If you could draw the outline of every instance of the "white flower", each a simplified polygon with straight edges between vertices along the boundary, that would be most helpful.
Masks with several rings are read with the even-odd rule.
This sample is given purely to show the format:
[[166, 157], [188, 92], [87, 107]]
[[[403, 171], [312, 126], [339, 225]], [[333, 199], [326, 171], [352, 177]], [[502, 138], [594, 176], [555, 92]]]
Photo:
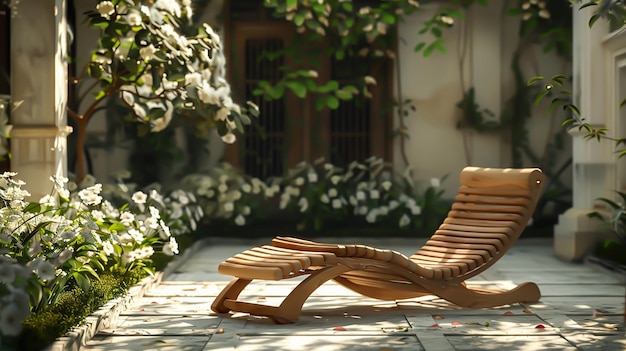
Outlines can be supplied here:
[[380, 195], [379, 191], [376, 189], [374, 189], [370, 191], [370, 198], [373, 199], [379, 199]]
[[136, 255], [135, 251], [129, 251], [131, 252], [126, 252], [122, 254], [121, 258], [122, 264], [127, 264], [132, 262], [135, 261], [136, 257]]
[[250, 193], [252, 190], [252, 186], [250, 184], [246, 183], [242, 185], [241, 190], [245, 193]]
[[91, 213], [92, 218], [96, 220], [97, 221], [103, 222], [105, 218], [105, 214], [101, 211], [97, 210], [92, 210]]
[[359, 201], [361, 201], [365, 200], [366, 197], [364, 192], [362, 191], [357, 191], [356, 195], [356, 199]]
[[248, 206], [244, 206], [242, 209], [241, 213], [245, 216], [250, 215], [251, 211], [251, 208]]
[[365, 76], [364, 78], [364, 82], [367, 84], [374, 85], [377, 83], [374, 77], [370, 76]]
[[134, 9], [128, 12], [125, 17], [126, 18], [126, 22], [131, 26], [140, 26], [142, 23], [142, 17], [140, 12]]
[[349, 202], [352, 206], [356, 206], [358, 203], [357, 199], [355, 198], [357, 197], [351, 196], [349, 198]]
[[308, 209], [308, 202], [307, 198], [303, 197], [299, 200], [298, 204], [300, 207], [300, 212], [303, 213]]
[[337, 198], [332, 200], [332, 208], [337, 209], [341, 208], [342, 207], [342, 203], [341, 199]]
[[301, 186], [303, 185], [305, 181], [304, 182], [304, 178], [300, 177], [299, 177], [294, 180], [296, 181], [294, 181], [297, 186]]
[[169, 256], [172, 256], [179, 253], [178, 244], [175, 239], [174, 237], [170, 237], [170, 241], [169, 242], [164, 244], [163, 249], [163, 253]]
[[391, 200], [388, 205], [389, 209], [389, 210], [393, 210], [397, 208], [399, 206], [399, 202], [395, 200]]
[[129, 226], [135, 219], [135, 217], [133, 213], [126, 211], [120, 214], [120, 222], [127, 226]]
[[146, 61], [149, 61], [155, 59], [156, 57], [155, 55], [157, 51], [153, 44], [151, 44], [140, 48], [139, 53], [142, 59]]
[[52, 196], [49, 194], [47, 195], [46, 195], [39, 200], [39, 203], [44, 206], [47, 206], [52, 207], [56, 205], [56, 199]]
[[337, 175], [333, 175], [330, 179], [333, 185], [337, 185], [341, 179], [341, 176]]
[[222, 141], [228, 144], [232, 144], [236, 141], [236, 137], [234, 134], [229, 132], [230, 133], [228, 133], [221, 137]]
[[386, 180], [381, 183], [382, 188], [386, 191], [390, 191], [388, 190], [390, 189], [392, 185], [391, 181]]
[[245, 225], [246, 221], [244, 216], [241, 214], [239, 214], [235, 219], [234, 221], [236, 225], [241, 226]]
[[416, 205], [414, 205], [410, 207], [411, 213], [414, 215], [420, 215], [421, 213], [421, 207]]
[[330, 201], [330, 200], [327, 194], [322, 194], [320, 198], [320, 200], [323, 204], [324, 203], [328, 204]]
[[378, 208], [379, 214], [385, 216], [383, 215], [387, 215], [389, 211], [388, 207], [384, 206], [382, 206]]
[[376, 219], [378, 215], [378, 211], [377, 209], [373, 209], [367, 214], [366, 219], [366, 220], [368, 223], [372, 223], [376, 222]]
[[132, 196], [132, 200], [137, 204], [145, 204], [147, 200], [148, 196], [144, 192], [140, 191], [136, 191]]
[[114, 249], [112, 242], [109, 240], [102, 242], [102, 248], [104, 253], [108, 256], [112, 256], [114, 253], [115, 252]]
[[440, 179], [438, 178], [432, 178], [431, 177], [430, 182], [431, 187], [437, 188], [440, 187]]
[[405, 214], [400, 218], [399, 223], [399, 227], [403, 228], [409, 225], [411, 221], [408, 215], [406, 214]]
[[310, 172], [307, 174], [307, 178], [310, 183], [314, 183], [317, 182], [318, 178], [317, 174], [314, 172]]
[[224, 204], [224, 211], [229, 212], [235, 211], [234, 210], [234, 204], [232, 202], [228, 202]]
[[24, 309], [15, 304], [8, 304], [2, 307], [0, 314], [0, 333], [4, 336], [17, 336], [22, 330], [22, 326], [21, 322], [28, 316], [28, 313], [24, 313]]
[[337, 196], [338, 194], [338, 192], [336, 188], [333, 188], [329, 189], [328, 193], [329, 197], [331, 197], [332, 198]]
[[102, 1], [96, 5], [96, 8], [101, 15], [103, 17], [108, 18], [115, 12], [115, 8], [114, 4], [110, 1]]

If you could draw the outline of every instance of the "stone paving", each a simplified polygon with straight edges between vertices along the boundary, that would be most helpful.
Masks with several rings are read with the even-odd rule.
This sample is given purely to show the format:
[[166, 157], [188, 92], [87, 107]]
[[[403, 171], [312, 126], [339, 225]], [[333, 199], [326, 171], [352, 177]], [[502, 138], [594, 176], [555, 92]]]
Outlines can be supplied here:
[[[268, 350], [278, 351], [297, 350], [374, 350], [378, 351], [405, 350], [445, 351], [450, 350], [626, 350], [626, 339], [623, 320], [625, 293], [624, 277], [593, 265], [562, 262], [553, 256], [551, 239], [522, 239], [496, 264], [478, 277], [469, 281], [469, 285], [492, 286], [509, 288], [522, 281], [535, 281], [542, 291], [542, 300], [537, 303], [476, 310], [462, 309], [437, 298], [424, 298], [391, 302], [362, 297], [332, 282], [324, 284], [309, 298], [298, 323], [286, 325], [274, 325], [267, 319], [244, 315], [218, 315], [209, 310], [214, 298], [231, 278], [216, 273], [217, 265], [226, 258], [255, 245], [269, 243], [268, 239], [258, 241], [209, 243], [200, 249], [144, 296], [131, 304], [112, 327], [101, 331], [80, 350], [87, 351], [154, 350], [230, 350], [245, 351]], [[284, 295], [294, 286], [292, 282], [261, 282], [251, 284], [242, 295], [252, 300], [269, 303]], [[404, 239], [366, 240], [360, 239], [344, 241], [392, 249], [410, 255], [423, 243]], [[338, 242], [332, 239], [316, 239], [321, 241]]]

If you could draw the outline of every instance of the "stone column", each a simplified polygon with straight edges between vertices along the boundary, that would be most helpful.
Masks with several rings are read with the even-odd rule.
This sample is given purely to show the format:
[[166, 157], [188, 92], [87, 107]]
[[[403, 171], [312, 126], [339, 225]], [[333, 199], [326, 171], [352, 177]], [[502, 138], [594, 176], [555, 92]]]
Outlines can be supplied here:
[[[599, 143], [593, 140], [584, 140], [584, 133], [572, 129], [573, 161], [573, 207], [560, 216], [558, 224], [554, 228], [554, 253], [562, 259], [573, 261], [581, 260], [602, 238], [605, 230], [598, 220], [588, 218], [587, 214], [591, 212], [596, 198], [609, 194], [615, 181], [615, 161], [614, 144], [607, 142]], [[597, 21], [593, 27], [589, 28], [588, 23], [593, 11], [592, 7], [581, 10], [573, 8], [573, 81], [574, 103], [579, 107], [581, 114], [591, 126], [612, 128], [609, 102], [605, 98], [613, 89], [606, 84], [607, 78], [604, 69], [607, 62], [607, 56], [603, 43], [609, 31], [607, 23], [602, 20]]]
[[26, 182], [25, 188], [32, 193], [31, 200], [37, 200], [42, 196], [50, 192], [51, 184], [47, 177], [54, 175], [67, 175], [66, 137], [71, 131], [66, 122], [67, 84], [67, 41], [66, 0], [21, 0], [17, 8], [17, 13], [11, 20], [11, 99], [14, 107], [11, 120], [13, 127], [11, 135], [12, 171], [18, 172], [18, 178]]

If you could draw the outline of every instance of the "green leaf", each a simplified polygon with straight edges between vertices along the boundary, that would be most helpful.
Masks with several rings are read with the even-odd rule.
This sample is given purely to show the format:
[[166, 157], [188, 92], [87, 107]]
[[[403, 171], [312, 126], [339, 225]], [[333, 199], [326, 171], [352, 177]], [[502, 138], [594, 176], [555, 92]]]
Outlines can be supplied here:
[[384, 13], [382, 17], [382, 20], [387, 23], [390, 24], [395, 24], [396, 22], [396, 17], [389, 13]]
[[537, 106], [545, 96], [549, 93], [550, 93], [550, 90], [546, 90], [542, 92], [535, 98], [534, 105]]
[[280, 85], [277, 86], [272, 88], [271, 87], [268, 91], [268, 94], [274, 99], [280, 99], [284, 94], [284, 86]]
[[287, 0], [286, 3], [287, 7], [293, 7], [297, 6], [298, 1], [296, 0]]
[[599, 15], [601, 14], [593, 14], [589, 20], [589, 24], [587, 25], [591, 28], [601, 16]]
[[423, 49], [426, 44], [425, 42], [421, 42], [417, 44], [414, 49], [415, 52], [418, 52]]
[[337, 109], [339, 106], [340, 101], [335, 96], [331, 95], [328, 95], [326, 99], [326, 105], [331, 109]]
[[335, 94], [339, 99], [344, 100], [351, 100], [353, 96], [350, 92], [344, 91], [346, 90], [341, 89], [336, 91]]
[[353, 11], [353, 7], [352, 3], [348, 2], [343, 2], [342, 5], [343, 9], [348, 12], [352, 12]]
[[532, 85], [534, 82], [539, 81], [544, 79], [544, 77], [542, 76], [535, 76], [531, 78], [530, 78], [527, 83], [528, 86]]
[[286, 83], [286, 84], [299, 98], [303, 98], [306, 96], [307, 90], [305, 86], [305, 85], [300, 82], [295, 81], [291, 81]]
[[431, 28], [431, 32], [434, 36], [438, 38], [442, 36], [442, 32], [440, 28], [436, 27], [432, 27], [434, 28]]
[[294, 24], [298, 26], [298, 27], [302, 25], [304, 23], [304, 19], [305, 19], [303, 14], [299, 13], [298, 13], [294, 16], [293, 20]]
[[36, 202], [31, 202], [33, 203], [29, 203], [23, 210], [23, 212], [33, 213], [37, 213], [41, 212], [41, 204], [40, 204]]

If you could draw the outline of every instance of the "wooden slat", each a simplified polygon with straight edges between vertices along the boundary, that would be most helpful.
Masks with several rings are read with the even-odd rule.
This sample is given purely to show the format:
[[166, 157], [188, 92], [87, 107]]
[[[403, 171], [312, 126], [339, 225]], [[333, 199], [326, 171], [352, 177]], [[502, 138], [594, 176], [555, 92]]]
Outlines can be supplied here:
[[460, 194], [455, 197], [455, 202], [486, 204], [493, 204], [504, 205], [517, 206], [528, 207], [530, 203], [529, 199], [527, 198], [515, 196], [515, 197], [498, 196], [494, 196], [479, 194], [481, 195], [467, 194]]
[[528, 211], [524, 208], [519, 206], [511, 206], [495, 204], [486, 204], [482, 203], [478, 204], [474, 203], [454, 203], [451, 208], [452, 210], [459, 211], [467, 211], [487, 213], [507, 213], [520, 214], [524, 215]]

